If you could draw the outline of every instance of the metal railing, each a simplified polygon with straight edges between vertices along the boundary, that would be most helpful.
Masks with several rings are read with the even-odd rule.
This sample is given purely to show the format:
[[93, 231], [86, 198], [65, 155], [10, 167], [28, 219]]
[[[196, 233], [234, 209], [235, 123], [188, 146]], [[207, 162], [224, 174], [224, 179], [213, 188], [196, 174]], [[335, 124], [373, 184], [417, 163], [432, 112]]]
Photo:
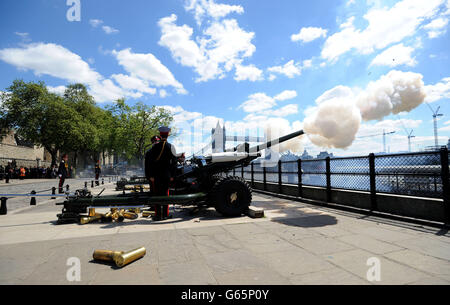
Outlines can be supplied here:
[[450, 191], [449, 154], [447, 148], [443, 148], [439, 151], [391, 154], [361, 156], [353, 157], [317, 159], [307, 160], [279, 161], [277, 165], [272, 167], [262, 166], [261, 162], [257, 160], [246, 167], [238, 167], [227, 173], [240, 176], [253, 184], [257, 182], [263, 183], [263, 190], [267, 190], [267, 183], [278, 184], [278, 189], [280, 194], [283, 185], [298, 185], [298, 196], [302, 198], [303, 186], [324, 187], [327, 192], [327, 201], [331, 202], [331, 190], [349, 190], [369, 192], [371, 196], [371, 203], [373, 210], [377, 210], [376, 193], [391, 194], [444, 199], [445, 206], [450, 207]]

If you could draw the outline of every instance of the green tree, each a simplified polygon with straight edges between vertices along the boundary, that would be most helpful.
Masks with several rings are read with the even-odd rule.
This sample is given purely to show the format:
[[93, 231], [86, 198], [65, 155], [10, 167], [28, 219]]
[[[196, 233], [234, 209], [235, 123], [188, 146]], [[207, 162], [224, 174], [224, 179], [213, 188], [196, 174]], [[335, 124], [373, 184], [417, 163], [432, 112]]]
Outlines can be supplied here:
[[36, 83], [32, 82], [26, 83], [22, 80], [15, 80], [11, 86], [7, 89], [7, 93], [2, 95], [2, 103], [0, 107], [0, 129], [4, 131], [14, 129], [19, 136], [26, 140], [42, 146], [52, 155], [52, 164], [56, 164], [57, 151], [71, 151], [76, 144], [82, 139], [82, 120], [80, 115], [72, 108], [65, 103], [63, 98], [55, 94], [49, 92], [43, 82]]
[[128, 106], [123, 99], [119, 99], [114, 106], [110, 107], [109, 109], [117, 119], [116, 121], [117, 125], [115, 132], [115, 140], [116, 146], [122, 154], [128, 160], [135, 158], [141, 161], [144, 159], [146, 150], [148, 149], [151, 143], [151, 137], [158, 134], [157, 128], [163, 125], [170, 126], [173, 121], [172, 113], [160, 107], [146, 105], [140, 102], [132, 107]]

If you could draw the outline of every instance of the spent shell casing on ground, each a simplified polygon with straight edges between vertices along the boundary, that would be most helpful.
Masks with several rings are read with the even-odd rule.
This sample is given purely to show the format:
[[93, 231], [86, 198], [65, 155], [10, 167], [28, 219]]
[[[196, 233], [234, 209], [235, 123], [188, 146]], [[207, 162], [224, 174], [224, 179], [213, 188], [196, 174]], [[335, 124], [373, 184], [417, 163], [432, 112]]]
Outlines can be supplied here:
[[88, 216], [95, 216], [96, 212], [95, 214], [95, 208], [89, 208], [89, 212]]
[[101, 250], [95, 250], [93, 254], [93, 256], [94, 260], [98, 260], [107, 261], [111, 262], [114, 261], [114, 257], [120, 255], [124, 253], [123, 251], [102, 250]]
[[154, 212], [152, 211], [143, 211], [142, 213], [142, 217], [148, 217], [154, 215]]
[[146, 250], [143, 246], [139, 248], [135, 249], [125, 253], [115, 256], [114, 257], [114, 261], [117, 267], [122, 267], [142, 257], [146, 254]]
[[98, 220], [103, 216], [100, 214], [96, 214], [93, 216], [81, 217], [80, 220], [80, 224], [86, 224], [96, 220]]
[[124, 212], [123, 215], [124, 218], [129, 219], [134, 219], [138, 218], [138, 214], [137, 214], [133, 212]]

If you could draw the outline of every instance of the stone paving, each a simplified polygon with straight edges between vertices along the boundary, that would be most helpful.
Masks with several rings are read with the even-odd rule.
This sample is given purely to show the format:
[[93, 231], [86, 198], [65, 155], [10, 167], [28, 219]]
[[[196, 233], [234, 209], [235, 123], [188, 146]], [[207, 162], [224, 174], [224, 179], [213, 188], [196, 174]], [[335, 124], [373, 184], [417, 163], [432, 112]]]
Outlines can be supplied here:
[[[450, 284], [450, 235], [447, 230], [364, 216], [263, 195], [254, 194], [253, 205], [264, 208], [266, 217], [257, 219], [247, 217], [223, 218], [212, 209], [205, 209], [191, 216], [187, 207], [170, 209], [175, 218], [159, 222], [144, 218], [116, 223], [103, 223], [55, 225], [56, 216], [62, 206], [55, 206], [53, 201], [0, 216], [0, 284], [217, 284], [273, 284], [277, 285], [324, 284]], [[147, 254], [142, 258], [120, 269], [108, 264], [92, 261], [92, 254], [95, 249], [130, 250], [142, 246], [147, 249]], [[80, 282], [69, 282], [66, 275], [70, 267], [66, 264], [71, 257], [77, 257], [81, 264]], [[379, 262], [380, 281], [366, 275], [375, 275], [373, 261]], [[112, 182], [104, 194], [114, 193]]]

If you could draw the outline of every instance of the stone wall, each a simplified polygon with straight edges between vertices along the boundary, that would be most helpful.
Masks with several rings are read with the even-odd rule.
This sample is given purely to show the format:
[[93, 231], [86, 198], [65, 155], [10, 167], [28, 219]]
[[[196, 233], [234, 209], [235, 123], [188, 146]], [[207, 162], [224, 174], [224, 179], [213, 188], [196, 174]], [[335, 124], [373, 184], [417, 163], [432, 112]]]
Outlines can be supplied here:
[[50, 153], [46, 152], [44, 148], [36, 146], [31, 147], [25, 146], [19, 146], [16, 142], [14, 137], [14, 133], [12, 130], [10, 133], [2, 138], [0, 142], [0, 165], [6, 165], [9, 160], [16, 160], [17, 167], [24, 166], [28, 167], [41, 166], [49, 166], [51, 162], [51, 158]]

